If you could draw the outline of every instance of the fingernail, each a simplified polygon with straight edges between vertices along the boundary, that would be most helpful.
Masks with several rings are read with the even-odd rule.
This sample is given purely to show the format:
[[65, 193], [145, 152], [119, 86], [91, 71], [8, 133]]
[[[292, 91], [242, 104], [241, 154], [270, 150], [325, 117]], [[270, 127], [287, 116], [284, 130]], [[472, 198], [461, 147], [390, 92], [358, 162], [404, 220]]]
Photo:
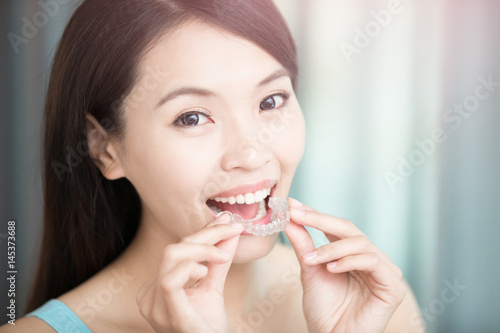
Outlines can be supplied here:
[[336, 267], [337, 265], [337, 261], [332, 261], [334, 262], [331, 262], [327, 264], [328, 268], [331, 268], [332, 269]]
[[221, 222], [225, 222], [229, 220], [230, 218], [228, 213], [224, 211], [225, 212], [219, 212], [216, 217], [217, 221]]
[[308, 253], [301, 256], [306, 260], [308, 260], [308, 261], [313, 259], [317, 257], [317, 252], [315, 251]]
[[230, 223], [233, 228], [238, 229], [243, 229], [243, 225], [239, 223]]
[[289, 201], [290, 205], [296, 207], [300, 207], [304, 205], [299, 201], [293, 198], [289, 197]]
[[298, 215], [303, 215], [305, 214], [305, 210], [296, 208], [291, 208], [290, 211], [291, 214]]

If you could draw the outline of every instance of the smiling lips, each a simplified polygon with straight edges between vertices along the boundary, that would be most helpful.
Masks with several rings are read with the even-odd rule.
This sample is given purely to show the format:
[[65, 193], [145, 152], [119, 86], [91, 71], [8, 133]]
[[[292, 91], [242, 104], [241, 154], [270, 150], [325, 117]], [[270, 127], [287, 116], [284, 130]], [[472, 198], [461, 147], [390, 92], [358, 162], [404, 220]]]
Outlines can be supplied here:
[[229, 211], [240, 216], [246, 220], [258, 220], [266, 214], [267, 208], [267, 202], [272, 190], [272, 187], [277, 183], [274, 181], [267, 180], [255, 184], [242, 186], [226, 191], [220, 193], [207, 201], [207, 204], [212, 211], [216, 214], [221, 211]]

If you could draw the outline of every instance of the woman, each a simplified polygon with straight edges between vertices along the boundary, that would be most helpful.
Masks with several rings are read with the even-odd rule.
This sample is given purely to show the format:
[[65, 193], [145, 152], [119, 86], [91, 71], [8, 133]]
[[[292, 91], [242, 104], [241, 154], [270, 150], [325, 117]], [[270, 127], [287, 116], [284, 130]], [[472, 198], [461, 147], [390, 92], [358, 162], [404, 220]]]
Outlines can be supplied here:
[[[294, 249], [277, 243], [278, 233], [261, 237], [245, 234], [238, 224], [229, 223], [228, 213], [217, 217], [218, 210], [228, 210], [250, 220], [268, 221], [258, 213], [259, 205], [273, 197], [288, 197], [293, 176], [304, 149], [305, 129], [303, 116], [294, 92], [297, 75], [295, 45], [281, 15], [270, 0], [237, 1], [233, 0], [86, 0], [77, 9], [65, 30], [54, 61], [46, 104], [44, 192], [45, 196], [45, 225], [39, 269], [27, 311], [37, 310], [16, 322], [15, 332], [93, 331], [100, 332], [380, 332], [420, 331], [411, 317], [419, 312], [416, 303], [398, 268], [350, 222], [314, 210], [290, 198], [291, 221], [285, 231]], [[332, 243], [316, 249], [304, 225], [323, 231]]]

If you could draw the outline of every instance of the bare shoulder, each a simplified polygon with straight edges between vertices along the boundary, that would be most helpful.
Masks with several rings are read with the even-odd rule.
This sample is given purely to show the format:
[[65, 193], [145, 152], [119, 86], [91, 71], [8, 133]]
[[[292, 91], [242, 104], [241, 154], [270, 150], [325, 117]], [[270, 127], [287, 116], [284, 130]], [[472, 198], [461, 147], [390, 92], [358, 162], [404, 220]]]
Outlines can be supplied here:
[[117, 331], [112, 322], [114, 317], [113, 311], [121, 314], [120, 307], [116, 305], [116, 296], [110, 292], [107, 286], [101, 282], [99, 278], [91, 278], [90, 280], [60, 296], [57, 299], [65, 304], [91, 331]]
[[33, 316], [25, 317], [16, 320], [15, 325], [7, 324], [3, 325], [0, 329], [0, 333], [25, 333], [23, 332], [30, 333], [34, 332], [45, 333], [52, 333], [56, 332], [52, 327], [42, 320], [38, 318]]
[[133, 284], [135, 276], [129, 274], [122, 270], [117, 270], [109, 266], [98, 273], [80, 285], [57, 298], [73, 311], [73, 312], [88, 328], [91, 332], [128, 332], [139, 331], [144, 332], [143, 325], [145, 321], [142, 317], [137, 309], [135, 298], [136, 292]]

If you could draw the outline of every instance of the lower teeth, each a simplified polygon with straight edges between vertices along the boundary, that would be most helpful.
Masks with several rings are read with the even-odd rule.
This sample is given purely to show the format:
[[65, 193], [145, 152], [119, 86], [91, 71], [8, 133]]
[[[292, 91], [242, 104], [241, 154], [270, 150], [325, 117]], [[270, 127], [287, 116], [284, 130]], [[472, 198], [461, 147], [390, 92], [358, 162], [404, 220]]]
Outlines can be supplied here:
[[267, 212], [265, 202], [264, 200], [263, 200], [259, 202], [259, 205], [257, 214], [253, 219], [247, 220], [245, 220], [249, 223], [252, 223], [259, 220], [266, 215]]

